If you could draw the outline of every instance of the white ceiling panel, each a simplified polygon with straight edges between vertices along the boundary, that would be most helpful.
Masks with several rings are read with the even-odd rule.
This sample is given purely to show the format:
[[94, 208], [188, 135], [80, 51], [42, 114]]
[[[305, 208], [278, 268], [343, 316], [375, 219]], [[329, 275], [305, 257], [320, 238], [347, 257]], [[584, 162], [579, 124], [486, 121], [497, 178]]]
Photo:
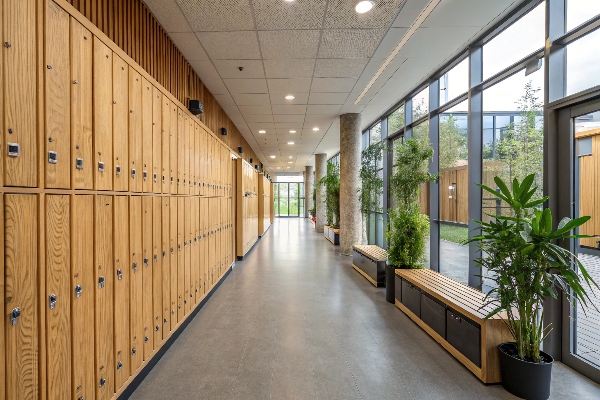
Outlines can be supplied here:
[[190, 25], [194, 31], [225, 31], [248, 30], [254, 29], [254, 24], [249, 0], [176, 0], [188, 20]]
[[317, 29], [321, 28], [326, 5], [326, 0], [280, 1], [274, 2], [271, 0], [252, 0], [255, 15], [257, 30], [264, 30], [301, 29]]
[[268, 93], [266, 79], [223, 79], [224, 83], [232, 94], [237, 93]]
[[150, 10], [156, 17], [165, 30], [170, 34], [174, 32], [193, 32], [186, 18], [178, 6], [175, 0], [144, 0], [144, 3], [148, 6]]
[[369, 29], [359, 30], [338, 29], [334, 30], [324, 30], [323, 32], [321, 45], [319, 49], [318, 58], [360, 58], [371, 57], [385, 34], [386, 29]]
[[[215, 60], [214, 64], [219, 73], [222, 78], [246, 79], [251, 78], [265, 78], [263, 65], [261, 60]], [[240, 66], [242, 69], [240, 72]]]
[[270, 99], [268, 94], [245, 94], [233, 93], [232, 96], [235, 102], [238, 106], [243, 105], [270, 105]]
[[203, 77], [202, 73], [201, 75], [200, 73], [200, 77], [205, 85], [213, 95], [220, 94], [227, 94], [229, 93], [227, 88], [221, 79], [215, 78], [212, 79]]
[[356, 13], [354, 9], [358, 1], [356, 0], [329, 0], [329, 4], [327, 10], [327, 14], [325, 22], [325, 28], [354, 28], [358, 29], [381, 28], [387, 28], [395, 17], [405, 0], [379, 0], [375, 2], [372, 10], [367, 13], [362, 14]]
[[273, 115], [271, 114], [248, 114], [250, 115], [245, 115], [244, 118], [247, 123], [254, 122], [270, 122], [270, 123], [274, 122]]
[[[480, 27], [453, 27], [451, 28], [419, 28], [413, 35], [396, 56], [401, 57], [422, 57], [425, 55], [438, 55], [441, 62], [455, 50], [467, 42], [482, 30]], [[427, 46], [427, 52], [423, 52], [423, 46]]]
[[264, 130], [268, 132], [270, 131], [274, 131], [275, 127], [274, 123], [270, 123], [264, 122], [266, 123], [248, 123], [248, 127], [255, 133], [258, 134], [259, 129], [260, 130]]
[[349, 94], [350, 93], [318, 93], [312, 92], [310, 95], [308, 104], [315, 105], [329, 105], [331, 104], [340, 105], [344, 104]]
[[311, 94], [315, 92], [324, 93], [337, 93], [344, 92], [348, 93], [353, 90], [353, 88], [357, 81], [357, 78], [314, 78], [312, 82], [311, 90]]
[[297, 30], [295, 31], [287, 30], [285, 31], [260, 31], [258, 32], [263, 59], [284, 59], [307, 58], [316, 58], [319, 45], [320, 30]]
[[[421, 26], [424, 27], [471, 27], [475, 26], [482, 27], [486, 26], [491, 20], [501, 14], [515, 2], [515, 0], [453, 0], [452, 2], [442, 1], [427, 18]], [[465, 17], [465, 10], [469, 10], [468, 18]]]
[[246, 115], [259, 114], [265, 114], [272, 115], [272, 113], [271, 106], [255, 106], [252, 105], [248, 106], [240, 106], [238, 107], [242, 113], [242, 114]]
[[274, 92], [270, 91], [271, 104], [275, 105], [276, 104], [284, 105], [295, 104], [307, 104], [308, 102], [309, 93], [299, 92], [295, 92], [292, 94], [296, 97], [291, 100], [285, 99], [285, 95], [291, 94], [291, 92], [281, 93]]
[[199, 60], [210, 60], [207, 54], [200, 43], [196, 35], [192, 32], [185, 32], [183, 33], [170, 33], [169, 35], [177, 47], [188, 61]]
[[408, 29], [406, 28], [390, 28], [390, 29], [381, 42], [372, 57], [379, 58], [387, 58], [390, 54], [396, 47], [406, 33]]
[[221, 78], [218, 72], [211, 61], [203, 61], [193, 60], [189, 62], [193, 69], [198, 73], [200, 77], [203, 82], [214, 79], [221, 80]]
[[338, 77], [342, 78], [347, 77], [360, 77], [369, 60], [368, 58], [358, 58], [356, 59], [317, 59], [315, 68], [314, 69], [314, 77], [323, 77], [334, 78]]
[[346, 104], [340, 109], [339, 114], [341, 115], [347, 113], [359, 113], [364, 109], [365, 105]]
[[295, 79], [267, 79], [269, 90], [269, 92], [278, 93], [290, 93], [294, 94], [302, 92], [306, 93], [310, 92], [310, 87], [312, 79], [304, 78], [297, 78]]
[[278, 114], [274, 115], [274, 121], [277, 122], [298, 123], [300, 127], [304, 121], [306, 115], [302, 114]]
[[[235, 102], [231, 95], [227, 94], [216, 94], [218, 95], [213, 95], [219, 104], [223, 107], [231, 105], [235, 106]], [[229, 115], [230, 117], [231, 119], [231, 115]]]
[[402, 9], [391, 26], [396, 27], [410, 27], [417, 18], [428, 4], [430, 0], [407, 0]]
[[273, 114], [300, 114], [304, 115], [306, 112], [306, 105], [272, 105]]
[[267, 60], [264, 60], [264, 68], [267, 78], [312, 78], [315, 63], [315, 59], [292, 59], [280, 60], [271, 59]]
[[294, 129], [294, 130], [298, 130], [298, 123], [275, 123], [275, 125], [278, 135], [281, 131], [281, 133], [289, 133], [289, 130]]
[[257, 38], [255, 31], [239, 31], [235, 32], [197, 32], [196, 34], [207, 53], [212, 60], [226, 59], [230, 60], [247, 59], [260, 59], [261, 57]]
[[317, 126], [323, 128], [323, 124], [328, 124], [336, 118], [341, 107], [339, 106], [325, 106], [328, 107], [332, 107], [328, 110], [332, 112], [325, 114], [324, 113], [318, 114], [307, 114], [304, 122], [311, 125], [310, 129], [313, 134], [312, 127]]
[[[364, 71], [362, 76], [369, 79], [375, 75], [375, 74], [383, 64], [386, 60], [383, 58], [372, 58], [367, 65]], [[388, 65], [384, 71], [379, 76], [384, 78], [392, 76], [397, 69], [406, 61], [406, 58], [396, 56]]]

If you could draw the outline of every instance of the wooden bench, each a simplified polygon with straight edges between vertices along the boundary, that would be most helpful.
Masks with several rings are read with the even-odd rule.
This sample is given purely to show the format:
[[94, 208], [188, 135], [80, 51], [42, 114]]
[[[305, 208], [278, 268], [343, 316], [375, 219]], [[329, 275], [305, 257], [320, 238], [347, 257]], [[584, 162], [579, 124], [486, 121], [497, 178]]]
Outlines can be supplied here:
[[340, 244], [339, 240], [339, 236], [340, 230], [335, 228], [331, 228], [330, 226], [324, 226], [324, 237], [330, 242], [335, 245], [339, 245]]
[[362, 275], [370, 282], [377, 287], [385, 286], [385, 266], [387, 258], [387, 252], [383, 249], [375, 245], [353, 245], [353, 268]]
[[498, 344], [514, 340], [499, 314], [488, 319], [484, 319], [494, 308], [490, 305], [483, 307], [486, 295], [479, 291], [429, 269], [407, 270], [398, 269], [396, 273], [396, 297], [395, 304], [399, 308], [479, 378], [483, 383], [497, 383], [501, 381]]

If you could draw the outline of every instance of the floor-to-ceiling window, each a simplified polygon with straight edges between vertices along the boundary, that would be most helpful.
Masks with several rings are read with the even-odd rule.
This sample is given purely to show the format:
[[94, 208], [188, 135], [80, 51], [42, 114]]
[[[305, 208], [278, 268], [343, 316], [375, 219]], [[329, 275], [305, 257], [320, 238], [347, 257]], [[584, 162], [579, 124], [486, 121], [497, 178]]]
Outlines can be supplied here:
[[280, 217], [304, 217], [304, 183], [294, 182], [278, 182], [274, 184], [274, 208], [275, 216]]

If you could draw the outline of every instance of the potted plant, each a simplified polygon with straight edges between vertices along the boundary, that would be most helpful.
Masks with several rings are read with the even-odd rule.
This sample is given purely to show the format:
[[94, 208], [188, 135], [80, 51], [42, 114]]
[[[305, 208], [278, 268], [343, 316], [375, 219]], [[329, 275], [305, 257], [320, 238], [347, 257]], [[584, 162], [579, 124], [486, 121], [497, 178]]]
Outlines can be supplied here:
[[589, 215], [574, 219], [564, 218], [559, 223], [557, 229], [553, 229], [552, 215], [550, 209], [539, 209], [548, 197], [533, 199], [537, 187], [533, 185], [535, 175], [531, 173], [521, 182], [514, 178], [511, 189], [497, 176], [494, 180], [500, 192], [484, 185], [478, 185], [484, 190], [506, 203], [512, 215], [489, 215], [490, 222], [477, 221], [482, 232], [465, 243], [476, 242], [483, 255], [476, 262], [484, 269], [485, 277], [493, 282], [494, 287], [486, 297], [486, 305], [492, 304], [495, 308], [488, 317], [500, 312], [515, 341], [499, 345], [502, 380], [505, 389], [518, 396], [529, 399], [547, 399], [550, 394], [551, 371], [553, 358], [539, 349], [550, 328], [543, 320], [543, 300], [549, 297], [557, 299], [561, 291], [569, 302], [578, 301], [584, 310], [590, 300], [586, 290], [597, 286], [576, 256], [557, 244], [566, 239], [582, 238], [590, 236], [574, 234], [574, 230], [589, 220]]
[[426, 240], [429, 235], [429, 217], [421, 213], [419, 199], [420, 188], [424, 183], [436, 181], [437, 176], [429, 173], [428, 166], [429, 159], [433, 156], [433, 149], [427, 141], [422, 139], [407, 139], [395, 145], [394, 151], [396, 159], [390, 179], [390, 189], [397, 206], [388, 210], [388, 228], [386, 232], [386, 237], [388, 245], [388, 264], [386, 268], [386, 298], [388, 302], [395, 303], [395, 268], [422, 268], [426, 258]]
[[383, 178], [379, 176], [379, 168], [380, 170], [383, 157], [383, 153], [386, 149], [383, 142], [380, 142], [369, 146], [362, 151], [361, 158], [361, 167], [359, 173], [361, 181], [361, 186], [357, 191], [359, 196], [362, 219], [362, 244], [367, 243], [367, 218], [371, 212], [382, 212], [382, 207], [380, 203], [380, 199], [383, 193]]
[[327, 174], [319, 180], [317, 184], [325, 186], [325, 201], [327, 225], [325, 228], [326, 236], [328, 231], [331, 236], [328, 238], [335, 244], [339, 244], [339, 232], [334, 234], [333, 230], [339, 230], [340, 206], [340, 186], [339, 167], [336, 163], [329, 161], [327, 165]]

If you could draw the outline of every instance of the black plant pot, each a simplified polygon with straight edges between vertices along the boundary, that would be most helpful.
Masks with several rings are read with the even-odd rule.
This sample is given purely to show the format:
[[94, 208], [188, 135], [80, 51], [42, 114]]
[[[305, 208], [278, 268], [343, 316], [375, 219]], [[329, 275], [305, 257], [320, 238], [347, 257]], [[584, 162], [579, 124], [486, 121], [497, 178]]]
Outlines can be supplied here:
[[547, 400], [550, 396], [551, 374], [553, 359], [550, 355], [544, 352], [540, 352], [540, 356], [544, 362], [539, 364], [526, 361], [520, 359], [516, 356], [517, 352], [516, 344], [512, 342], [499, 344], [502, 383], [506, 390], [512, 394], [519, 397], [530, 400]]
[[385, 277], [386, 299], [387, 301], [395, 305], [395, 267], [392, 265], [386, 264], [385, 269]]

